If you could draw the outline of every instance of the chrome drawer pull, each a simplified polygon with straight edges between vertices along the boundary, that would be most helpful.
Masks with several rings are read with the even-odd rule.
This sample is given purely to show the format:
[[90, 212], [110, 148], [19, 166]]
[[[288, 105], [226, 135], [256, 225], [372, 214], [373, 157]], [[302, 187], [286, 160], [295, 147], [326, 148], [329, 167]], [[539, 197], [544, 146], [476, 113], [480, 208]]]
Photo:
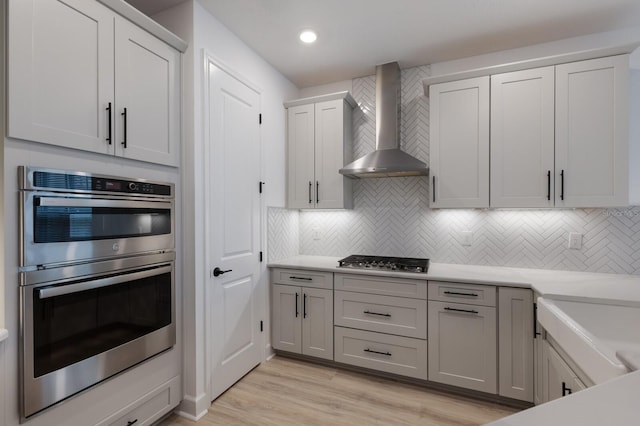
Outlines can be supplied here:
[[387, 317], [391, 317], [391, 314], [384, 313], [380, 313], [372, 312], [367, 310], [362, 312], [365, 314], [372, 315], [374, 315]]
[[470, 293], [456, 292], [448, 291], [444, 291], [444, 294], [456, 296], [465, 296], [476, 297], [480, 296], [478, 294]]
[[372, 350], [368, 348], [367, 348], [363, 350], [365, 351], [363, 352], [373, 353], [388, 356], [392, 356], [392, 354], [391, 353], [387, 351], [388, 352], [383, 352]]
[[461, 312], [466, 313], [478, 314], [479, 312], [475, 310], [470, 310], [460, 309], [445, 307], [444, 310], [449, 311]]
[[314, 279], [310, 278], [302, 277], [290, 276], [289, 279], [296, 280], [300, 280], [311, 281]]

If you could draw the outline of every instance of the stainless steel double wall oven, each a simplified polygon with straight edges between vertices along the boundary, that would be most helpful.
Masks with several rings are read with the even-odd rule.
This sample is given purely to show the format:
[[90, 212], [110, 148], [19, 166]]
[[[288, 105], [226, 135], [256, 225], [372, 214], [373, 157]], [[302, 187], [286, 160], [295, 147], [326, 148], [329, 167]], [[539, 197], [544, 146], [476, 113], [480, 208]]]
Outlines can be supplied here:
[[21, 419], [25, 419], [89, 387], [172, 347], [175, 343], [175, 288], [174, 185], [144, 180], [21, 166], [19, 172], [20, 216], [20, 328]]

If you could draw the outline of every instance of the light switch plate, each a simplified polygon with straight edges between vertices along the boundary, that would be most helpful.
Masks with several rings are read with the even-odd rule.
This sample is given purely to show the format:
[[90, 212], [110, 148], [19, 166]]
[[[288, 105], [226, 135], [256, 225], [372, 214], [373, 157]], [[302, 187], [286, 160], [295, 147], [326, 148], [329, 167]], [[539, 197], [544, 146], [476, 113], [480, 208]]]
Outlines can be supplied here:
[[461, 231], [460, 234], [460, 240], [462, 245], [465, 246], [471, 246], [473, 242], [473, 232], [471, 231]]
[[583, 235], [580, 233], [571, 232], [569, 235], [568, 248], [571, 249], [580, 250], [582, 246], [582, 239]]

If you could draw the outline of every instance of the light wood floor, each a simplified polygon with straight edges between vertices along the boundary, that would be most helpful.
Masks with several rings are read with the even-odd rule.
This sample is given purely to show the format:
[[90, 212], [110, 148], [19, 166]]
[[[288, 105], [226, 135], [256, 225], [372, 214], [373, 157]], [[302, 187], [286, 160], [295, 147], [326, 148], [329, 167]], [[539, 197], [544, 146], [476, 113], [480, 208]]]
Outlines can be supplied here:
[[173, 415], [159, 424], [163, 426], [259, 425], [264, 426], [307, 425], [362, 425], [366, 426], [383, 425], [480, 425], [509, 415], [519, 410], [513, 408], [454, 395], [400, 382], [282, 357], [276, 357], [259, 366], [213, 402], [206, 416], [196, 423]]

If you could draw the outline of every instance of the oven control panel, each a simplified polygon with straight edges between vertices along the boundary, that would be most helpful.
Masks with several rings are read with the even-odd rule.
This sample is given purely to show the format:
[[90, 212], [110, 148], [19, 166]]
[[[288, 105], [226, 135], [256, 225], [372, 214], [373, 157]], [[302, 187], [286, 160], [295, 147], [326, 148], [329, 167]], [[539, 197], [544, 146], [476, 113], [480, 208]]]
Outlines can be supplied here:
[[89, 193], [113, 193], [168, 197], [173, 197], [173, 191], [174, 185], [169, 183], [150, 182], [142, 179], [114, 177], [80, 172], [74, 172], [32, 168], [20, 166], [21, 190], [44, 190]]

